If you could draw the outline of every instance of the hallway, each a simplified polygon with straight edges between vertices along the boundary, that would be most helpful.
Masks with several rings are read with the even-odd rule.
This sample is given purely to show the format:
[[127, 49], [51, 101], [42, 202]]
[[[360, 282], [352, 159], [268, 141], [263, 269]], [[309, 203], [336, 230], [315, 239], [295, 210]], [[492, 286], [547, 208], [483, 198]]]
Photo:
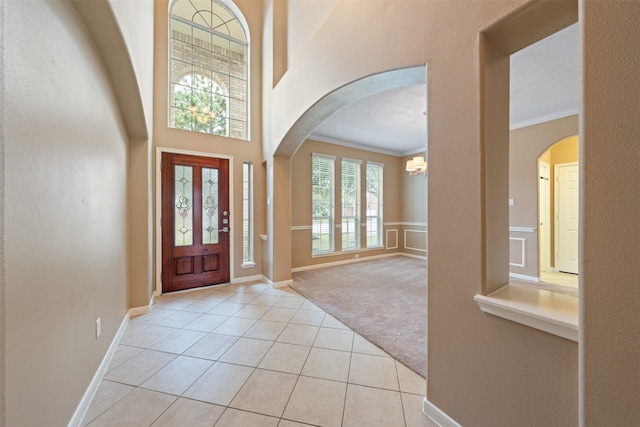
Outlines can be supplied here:
[[167, 295], [159, 297], [151, 313], [131, 319], [83, 423], [89, 426], [244, 426], [302, 426], [306, 425], [339, 426], [433, 426], [421, 412], [425, 389], [423, 379], [289, 288], [275, 289], [262, 283], [221, 286]]

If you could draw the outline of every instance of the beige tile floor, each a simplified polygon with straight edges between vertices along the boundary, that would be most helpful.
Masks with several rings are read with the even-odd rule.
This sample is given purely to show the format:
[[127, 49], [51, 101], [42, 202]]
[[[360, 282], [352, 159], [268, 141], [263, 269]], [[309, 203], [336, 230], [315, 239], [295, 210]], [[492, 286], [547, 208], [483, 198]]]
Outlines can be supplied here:
[[274, 289], [263, 283], [222, 286], [160, 296], [151, 313], [131, 319], [83, 422], [87, 426], [214, 426], [262, 427], [339, 426], [430, 427], [435, 425], [422, 414], [421, 409], [426, 386], [422, 378], [331, 316], [289, 288]]

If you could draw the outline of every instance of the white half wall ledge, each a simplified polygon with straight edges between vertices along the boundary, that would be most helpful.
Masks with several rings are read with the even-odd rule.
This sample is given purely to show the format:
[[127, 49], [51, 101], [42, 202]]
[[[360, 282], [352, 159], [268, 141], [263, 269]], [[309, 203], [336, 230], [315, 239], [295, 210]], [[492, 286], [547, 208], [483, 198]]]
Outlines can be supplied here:
[[579, 314], [577, 297], [512, 283], [486, 296], [477, 294], [474, 298], [483, 312], [534, 328], [576, 342], [579, 338]]

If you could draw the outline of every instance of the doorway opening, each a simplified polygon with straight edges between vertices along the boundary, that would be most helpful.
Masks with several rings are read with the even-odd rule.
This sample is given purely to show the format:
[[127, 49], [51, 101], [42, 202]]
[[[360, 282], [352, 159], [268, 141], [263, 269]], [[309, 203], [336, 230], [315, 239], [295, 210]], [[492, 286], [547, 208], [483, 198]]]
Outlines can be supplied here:
[[[577, 142], [573, 156], [562, 159], [558, 153], [551, 162], [551, 150], [541, 155], [555, 143], [571, 135], [577, 135], [579, 129], [578, 38], [578, 25], [573, 24], [516, 52], [509, 57], [510, 76], [509, 133], [509, 277], [530, 282], [551, 282], [552, 286], [543, 288], [552, 290], [557, 283], [577, 286], [576, 277], [562, 278], [555, 269], [557, 252], [556, 247], [554, 208], [556, 201], [554, 193], [555, 164], [565, 162], [577, 162]], [[561, 270], [577, 274], [577, 258], [573, 257], [574, 268]], [[576, 288], [557, 290], [573, 294]], [[576, 240], [572, 247], [577, 252], [578, 245]], [[553, 148], [554, 155], [560, 149]], [[577, 225], [577, 204], [575, 214]]]
[[578, 230], [579, 194], [579, 138], [577, 134], [556, 142], [538, 157], [538, 217], [539, 229], [538, 238], [539, 260], [539, 273], [541, 281], [574, 288], [578, 288]]

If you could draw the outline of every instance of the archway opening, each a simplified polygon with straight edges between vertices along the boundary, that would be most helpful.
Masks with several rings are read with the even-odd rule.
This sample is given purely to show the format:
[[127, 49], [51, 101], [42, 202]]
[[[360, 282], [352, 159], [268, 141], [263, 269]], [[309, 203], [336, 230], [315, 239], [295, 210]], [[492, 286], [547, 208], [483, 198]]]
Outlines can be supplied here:
[[538, 219], [539, 227], [538, 238], [539, 260], [539, 272], [541, 281], [574, 288], [578, 288], [578, 244], [579, 180], [579, 138], [577, 134], [556, 142], [541, 154], [537, 161], [539, 174], [538, 197]]

